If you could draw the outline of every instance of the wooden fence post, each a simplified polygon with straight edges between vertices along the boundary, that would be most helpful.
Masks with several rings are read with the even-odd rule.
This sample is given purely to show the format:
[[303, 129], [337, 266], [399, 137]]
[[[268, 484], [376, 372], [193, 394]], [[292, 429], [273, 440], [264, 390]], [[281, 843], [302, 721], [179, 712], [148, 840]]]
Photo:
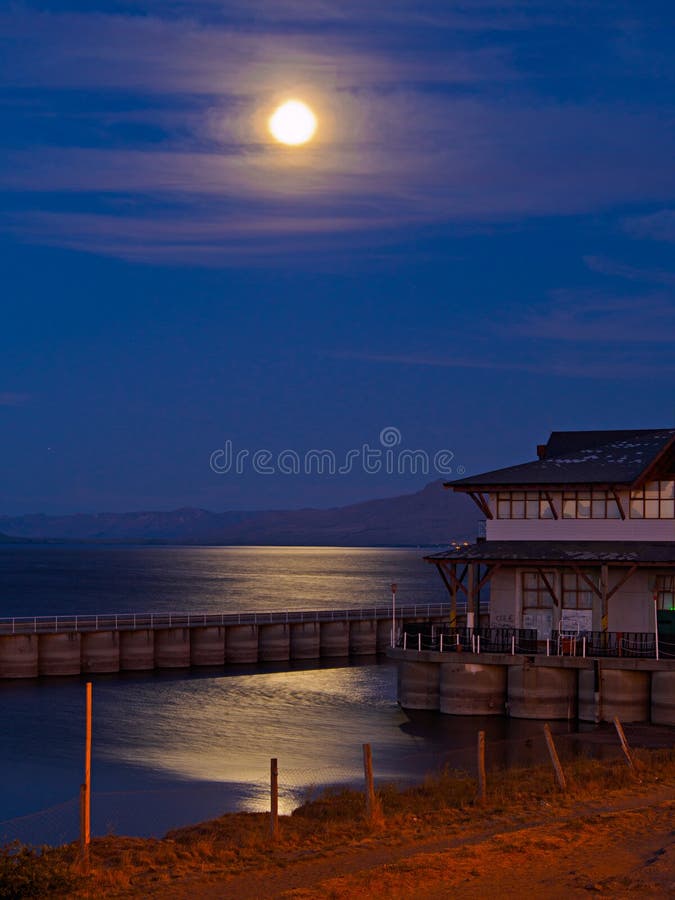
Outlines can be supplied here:
[[621, 744], [621, 747], [629, 767], [634, 774], [637, 774], [636, 767], [621, 723], [618, 716], [614, 716], [613, 722]]
[[84, 866], [88, 866], [89, 860], [89, 849], [91, 838], [91, 757], [92, 735], [92, 683], [87, 681], [86, 686], [85, 724], [85, 752], [84, 781], [80, 789], [80, 850], [81, 860]]
[[270, 797], [271, 801], [270, 806], [270, 836], [272, 840], [277, 840], [279, 831], [278, 820], [278, 760], [274, 757], [270, 762], [270, 782], [271, 792]]
[[551, 731], [547, 722], [544, 726], [544, 732], [549, 753], [553, 766], [558, 784], [562, 791], [566, 791], [566, 781], [563, 769], [559, 759]]
[[480, 803], [486, 803], [486, 780], [485, 757], [485, 731], [478, 731], [477, 748], [477, 761], [478, 783], [478, 799]]
[[371, 744], [367, 743], [362, 744], [363, 754], [364, 771], [365, 785], [366, 817], [371, 822], [375, 819], [378, 811], [374, 787]]

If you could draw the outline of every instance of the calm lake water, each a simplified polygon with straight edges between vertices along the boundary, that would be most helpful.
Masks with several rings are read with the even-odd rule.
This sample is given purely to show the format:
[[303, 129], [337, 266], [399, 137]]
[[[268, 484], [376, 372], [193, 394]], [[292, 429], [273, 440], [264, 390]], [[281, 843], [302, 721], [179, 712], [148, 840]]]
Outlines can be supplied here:
[[[93, 773], [93, 833], [157, 834], [231, 810], [261, 810], [267, 808], [269, 759], [279, 758], [281, 811], [289, 811], [318, 785], [358, 782], [361, 777], [361, 744], [371, 742], [376, 775], [382, 779], [413, 779], [443, 764], [472, 769], [477, 729], [487, 730], [489, 761], [503, 764], [526, 763], [542, 757], [541, 723], [406, 713], [396, 703], [396, 669], [390, 663], [371, 660], [369, 664], [343, 665], [242, 667], [224, 670], [100, 676], [94, 679]], [[444, 589], [433, 569], [421, 560], [424, 550], [295, 548], [38, 547], [0, 548], [0, 616], [108, 612], [280, 610], [387, 604], [390, 582], [397, 581], [400, 602], [444, 602]], [[84, 677], [0, 683], [0, 765], [5, 775], [0, 800], [0, 840], [15, 837], [34, 842], [71, 840], [77, 835], [77, 792], [82, 779], [84, 728]]]

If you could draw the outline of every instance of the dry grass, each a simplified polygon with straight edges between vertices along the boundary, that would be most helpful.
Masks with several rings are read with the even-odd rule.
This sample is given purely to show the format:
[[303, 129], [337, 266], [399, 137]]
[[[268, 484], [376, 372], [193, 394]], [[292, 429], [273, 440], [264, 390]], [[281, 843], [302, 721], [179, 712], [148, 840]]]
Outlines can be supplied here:
[[[365, 822], [364, 794], [353, 790], [331, 790], [299, 807], [291, 816], [281, 817], [279, 841], [270, 842], [268, 817], [264, 814], [229, 814], [209, 822], [169, 832], [163, 840], [114, 837], [96, 838], [91, 846], [91, 872], [70, 896], [80, 898], [151, 896], [186, 877], [226, 880], [243, 873], [282, 869], [303, 860], [324, 858], [377, 844], [389, 847], [438, 839], [440, 824], [446, 837], [533, 821], [554, 821], [571, 810], [601, 810], [625, 794], [652, 794], [661, 786], [675, 788], [675, 749], [636, 752], [640, 767], [639, 782], [622, 760], [600, 762], [581, 758], [565, 765], [569, 789], [564, 795], [558, 790], [550, 767], [492, 772], [488, 775], [488, 801], [483, 807], [475, 804], [476, 782], [464, 773], [446, 771], [412, 787], [385, 786], [377, 791], [383, 818], [379, 823]], [[75, 860], [75, 846], [64, 850]]]

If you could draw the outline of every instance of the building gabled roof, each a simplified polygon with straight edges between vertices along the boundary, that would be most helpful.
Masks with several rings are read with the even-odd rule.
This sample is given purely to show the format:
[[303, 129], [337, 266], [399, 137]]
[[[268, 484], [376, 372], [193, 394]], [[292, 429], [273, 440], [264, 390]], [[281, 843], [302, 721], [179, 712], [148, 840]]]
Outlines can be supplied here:
[[639, 429], [641, 430], [553, 432], [542, 451], [542, 459], [448, 482], [445, 486], [462, 491], [525, 487], [546, 487], [580, 485], [634, 485], [653, 469], [655, 464], [675, 446], [675, 429]]
[[644, 565], [675, 567], [675, 542], [667, 541], [654, 542], [632, 541], [484, 541], [478, 543], [425, 556], [426, 561], [436, 564], [445, 562], [512, 563], [523, 565], [542, 563], [565, 563], [569, 565], [600, 564]]

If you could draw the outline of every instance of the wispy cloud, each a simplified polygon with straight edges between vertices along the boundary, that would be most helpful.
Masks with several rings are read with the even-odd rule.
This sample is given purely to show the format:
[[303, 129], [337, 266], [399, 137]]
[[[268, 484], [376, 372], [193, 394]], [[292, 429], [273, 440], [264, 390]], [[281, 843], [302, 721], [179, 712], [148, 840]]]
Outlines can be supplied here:
[[[222, 4], [199, 1], [125, 5], [126, 14], [43, 12], [22, 5], [0, 15], [0, 29], [6, 44], [0, 71], [4, 83], [30, 96], [30, 89], [115, 97], [115, 110], [93, 107], [61, 122], [54, 139], [0, 152], [0, 187], [14, 193], [16, 213], [2, 219], [2, 227], [27, 240], [135, 259], [204, 262], [221, 254], [231, 264], [244, 255], [275, 256], [274, 235], [305, 234], [312, 245], [331, 232], [342, 241], [349, 235], [402, 233], [411, 226], [479, 225], [547, 216], [585, 214], [626, 204], [675, 198], [675, 133], [665, 128], [658, 108], [636, 114], [626, 104], [563, 102], [536, 93], [536, 83], [526, 84], [513, 44], [489, 34], [538, 24], [551, 17], [551, 3], [407, 3], [268, 0]], [[265, 120], [279, 98], [298, 91], [317, 108], [319, 136], [309, 149], [292, 152], [269, 144]], [[434, 28], [459, 22], [488, 34], [476, 41], [434, 44]], [[586, 7], [570, 1], [554, 8], [552, 24]], [[156, 127], [151, 139], [119, 136], [127, 124], [135, 136], [143, 122]], [[43, 123], [52, 113], [47, 107], [24, 112]], [[382, 17], [382, 29], [363, 27], [369, 16]], [[118, 207], [119, 198], [134, 198], [125, 215]], [[328, 21], [336, 26], [320, 33], [313, 25]], [[411, 42], [404, 50], [395, 41]]]
[[17, 407], [26, 404], [30, 399], [30, 394], [18, 392], [14, 392], [0, 391], [0, 407]]
[[639, 343], [672, 345], [675, 341], [675, 297], [661, 294], [618, 297], [599, 292], [559, 290], [552, 292], [550, 304], [527, 314], [510, 325], [511, 333], [525, 337], [560, 342], [604, 344], [610, 343], [631, 344]]
[[381, 353], [366, 351], [331, 353], [333, 357], [379, 364], [502, 372], [527, 373], [567, 378], [622, 380], [640, 378], [652, 378], [659, 374], [670, 374], [675, 372], [675, 367], [670, 354], [659, 358], [650, 357], [633, 351], [609, 352], [602, 350], [552, 353], [550, 347], [531, 345], [516, 359], [504, 348], [497, 356], [493, 347], [486, 346], [477, 346], [475, 356], [422, 352]]
[[626, 232], [637, 238], [649, 238], [660, 241], [675, 243], [675, 210], [669, 209], [665, 209], [646, 215], [630, 217], [625, 219], [623, 224]]
[[583, 261], [591, 271], [609, 276], [636, 282], [651, 283], [671, 286], [675, 286], [675, 272], [661, 269], [631, 266], [602, 256], [589, 255], [583, 257]]

